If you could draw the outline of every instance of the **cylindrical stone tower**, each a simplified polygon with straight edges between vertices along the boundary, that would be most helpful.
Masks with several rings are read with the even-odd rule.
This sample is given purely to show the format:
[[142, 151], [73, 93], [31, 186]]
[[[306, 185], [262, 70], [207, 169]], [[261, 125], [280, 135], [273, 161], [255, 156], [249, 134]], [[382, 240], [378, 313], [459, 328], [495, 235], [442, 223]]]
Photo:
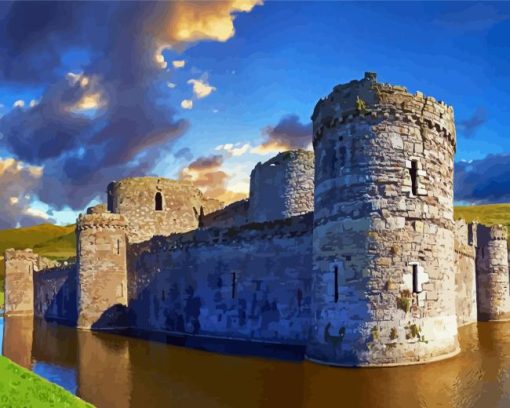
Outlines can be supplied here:
[[250, 192], [248, 218], [250, 222], [263, 222], [287, 218], [313, 211], [314, 169], [314, 157], [313, 152], [302, 150], [294, 150], [281, 153], [264, 163], [258, 163], [252, 171], [250, 179]]
[[123, 216], [118, 214], [104, 213], [93, 213], [95, 214], [80, 215], [77, 222], [78, 264], [77, 294], [78, 316], [77, 327], [84, 329], [99, 329], [123, 327], [127, 325], [125, 311], [127, 304], [126, 234], [127, 225]]
[[477, 233], [478, 235], [478, 245], [476, 261], [477, 298], [478, 320], [483, 321], [493, 321], [510, 320], [509, 268], [508, 262], [507, 233], [505, 226], [497, 225], [489, 227], [482, 225], [478, 225]]
[[130, 243], [138, 243], [149, 239], [156, 235], [167, 235], [189, 231], [198, 228], [200, 212], [207, 214], [223, 207], [219, 201], [205, 198], [199, 189], [187, 182], [155, 177], [137, 177], [135, 178], [128, 178], [110, 183], [107, 188], [108, 202], [108, 208], [110, 212], [124, 215], [128, 223], [128, 239]]
[[410, 364], [431, 361], [454, 355], [459, 351], [455, 304], [453, 193], [453, 161], [455, 149], [455, 128], [452, 108], [420, 93], [411, 94], [403, 87], [377, 83], [375, 73], [366, 73], [364, 79], [337, 86], [326, 99], [319, 101], [313, 114], [315, 161], [315, 199], [313, 256], [312, 331], [307, 350], [308, 359], [343, 366], [377, 366]]

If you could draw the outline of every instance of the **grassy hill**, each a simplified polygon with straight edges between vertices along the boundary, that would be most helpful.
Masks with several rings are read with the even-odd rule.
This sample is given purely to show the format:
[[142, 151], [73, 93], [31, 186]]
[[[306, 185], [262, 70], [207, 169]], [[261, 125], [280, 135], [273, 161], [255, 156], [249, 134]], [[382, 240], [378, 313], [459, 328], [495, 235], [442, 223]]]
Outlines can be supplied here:
[[469, 222], [476, 221], [480, 223], [488, 225], [501, 224], [506, 226], [508, 231], [509, 243], [510, 245], [510, 203], [498, 204], [474, 206], [463, 206], [455, 207], [454, 217], [457, 219], [462, 218]]

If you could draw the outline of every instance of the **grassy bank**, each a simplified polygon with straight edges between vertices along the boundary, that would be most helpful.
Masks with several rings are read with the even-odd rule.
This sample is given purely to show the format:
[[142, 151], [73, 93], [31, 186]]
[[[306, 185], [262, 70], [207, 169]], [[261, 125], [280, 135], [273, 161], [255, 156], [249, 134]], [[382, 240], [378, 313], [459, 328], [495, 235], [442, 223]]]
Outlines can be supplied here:
[[92, 405], [87, 403], [76, 397], [59, 386], [51, 383], [29, 371], [19, 366], [2, 356], [0, 356], [0, 406], [5, 408], [34, 407], [92, 407]]

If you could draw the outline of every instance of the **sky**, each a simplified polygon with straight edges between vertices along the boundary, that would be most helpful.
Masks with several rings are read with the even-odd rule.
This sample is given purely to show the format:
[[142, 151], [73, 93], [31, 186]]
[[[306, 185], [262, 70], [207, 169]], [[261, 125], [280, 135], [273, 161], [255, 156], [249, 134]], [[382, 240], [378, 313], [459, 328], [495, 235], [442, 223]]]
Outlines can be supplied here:
[[247, 195], [251, 168], [283, 150], [310, 147], [311, 133], [310, 117], [317, 100], [329, 94], [335, 85], [362, 78], [366, 71], [376, 72], [380, 81], [406, 86], [410, 92], [420, 91], [454, 106], [457, 130], [457, 148], [455, 174], [455, 199], [457, 204], [510, 202], [510, 147], [507, 121], [510, 111], [510, 3], [444, 2], [311, 2], [231, 0], [222, 2], [79, 2], [0, 2], [0, 225], [0, 229], [49, 222], [68, 224], [89, 205], [104, 201], [107, 183], [124, 177], [154, 175], [192, 181], [207, 195], [230, 203]]

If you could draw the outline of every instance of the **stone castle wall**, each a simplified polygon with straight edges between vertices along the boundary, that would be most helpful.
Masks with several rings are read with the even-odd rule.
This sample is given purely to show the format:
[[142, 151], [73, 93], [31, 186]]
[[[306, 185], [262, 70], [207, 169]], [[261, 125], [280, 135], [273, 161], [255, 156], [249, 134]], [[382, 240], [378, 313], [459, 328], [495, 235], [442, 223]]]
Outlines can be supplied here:
[[325, 100], [319, 101], [312, 117], [314, 126], [315, 170], [314, 271], [312, 336], [306, 353], [311, 359], [342, 365], [388, 365], [421, 362], [449, 356], [459, 351], [456, 322], [453, 219], [453, 159], [455, 148], [455, 132], [452, 108], [419, 93], [411, 95], [402, 87], [376, 83], [375, 74], [368, 73], [363, 80], [337, 86]]
[[213, 212], [203, 217], [203, 223], [201, 226], [206, 228], [213, 227], [223, 228], [243, 225], [248, 223], [249, 200], [245, 199], [233, 203], [222, 209]]
[[34, 315], [47, 320], [52, 320], [71, 325], [76, 324], [77, 316], [77, 268], [76, 264], [71, 264], [67, 265], [55, 266], [37, 272], [34, 276]]
[[126, 241], [127, 224], [123, 215], [107, 213], [94, 214], [80, 215], [77, 222], [78, 263], [77, 264], [77, 327], [82, 328], [106, 328], [119, 325], [127, 306]]
[[34, 307], [33, 284], [33, 280], [34, 270], [37, 270], [39, 257], [30, 249], [21, 250], [7, 249], [4, 256], [5, 267], [5, 315], [24, 315], [33, 314]]
[[[113, 213], [122, 214], [128, 222], [128, 238], [131, 243], [141, 242], [147, 240], [156, 235], [168, 235], [175, 233], [190, 231], [198, 227], [201, 210], [206, 214], [221, 208], [222, 204], [216, 200], [208, 199], [195, 187], [188, 183], [156, 177], [140, 177], [124, 179], [120, 181], [110, 183], [107, 190], [108, 202], [108, 210]], [[158, 199], [161, 203], [160, 209], [156, 207]]]
[[510, 319], [509, 270], [508, 263], [507, 234], [506, 228], [501, 225], [497, 225], [489, 227], [479, 225], [477, 231], [478, 246], [476, 262], [477, 264], [477, 286], [478, 316], [479, 320], [506, 320]]
[[252, 224], [238, 228], [212, 228], [164, 238], [157, 237], [148, 242], [132, 246], [129, 251], [129, 302], [133, 325], [138, 328], [153, 331], [294, 344], [305, 344], [310, 320], [312, 214], [308, 214], [290, 219], [262, 224]]
[[287, 218], [313, 211], [314, 165], [314, 159], [313, 152], [301, 150], [295, 150], [281, 153], [264, 163], [258, 163], [252, 171], [250, 179], [250, 192], [248, 218], [250, 222], [262, 222]]
[[459, 220], [455, 222], [455, 274], [456, 296], [456, 305], [457, 323], [459, 327], [468, 324], [473, 323], [477, 321], [476, 276], [476, 234], [477, 224], [468, 224], [463, 220]]

